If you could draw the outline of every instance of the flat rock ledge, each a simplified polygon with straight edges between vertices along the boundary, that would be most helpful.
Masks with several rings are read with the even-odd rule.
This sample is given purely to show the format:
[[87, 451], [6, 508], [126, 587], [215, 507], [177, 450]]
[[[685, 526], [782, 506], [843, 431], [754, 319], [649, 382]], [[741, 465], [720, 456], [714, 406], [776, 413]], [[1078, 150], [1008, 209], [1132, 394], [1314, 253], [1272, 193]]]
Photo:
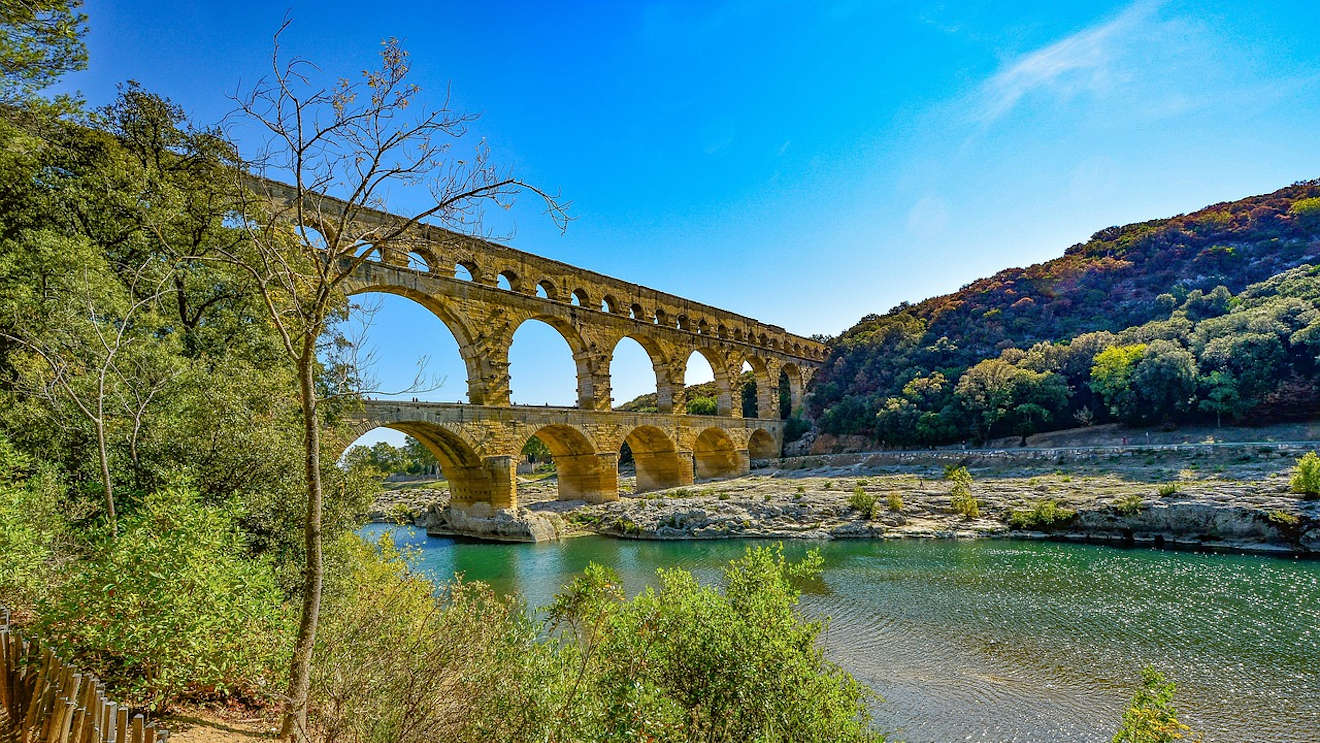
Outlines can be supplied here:
[[[884, 474], [860, 481], [834, 473], [822, 476], [797, 478], [753, 477], [682, 490], [627, 497], [615, 503], [581, 506], [564, 514], [573, 526], [588, 532], [630, 539], [677, 540], [748, 538], [773, 539], [927, 539], [1020, 538], [1320, 556], [1320, 500], [1304, 500], [1287, 492], [1279, 478], [1250, 483], [1223, 481], [1184, 482], [1176, 494], [1159, 495], [1154, 484], [1126, 481], [1109, 476], [1012, 478], [978, 481], [972, 490], [980, 502], [980, 516], [970, 519], [954, 513], [945, 482]], [[1048, 499], [1076, 514], [1046, 527], [1013, 528], [1009, 516]], [[849, 504], [849, 496], [855, 486], [874, 496], [878, 506], [865, 515]], [[904, 503], [898, 511], [885, 506], [888, 494], [898, 493]]]
[[475, 539], [508, 542], [542, 542], [559, 540], [565, 533], [565, 522], [558, 514], [537, 513], [524, 508], [512, 509], [494, 509], [487, 503], [477, 503], [470, 505], [446, 505], [436, 508], [419, 518], [418, 525], [425, 527], [429, 536], [457, 536]]

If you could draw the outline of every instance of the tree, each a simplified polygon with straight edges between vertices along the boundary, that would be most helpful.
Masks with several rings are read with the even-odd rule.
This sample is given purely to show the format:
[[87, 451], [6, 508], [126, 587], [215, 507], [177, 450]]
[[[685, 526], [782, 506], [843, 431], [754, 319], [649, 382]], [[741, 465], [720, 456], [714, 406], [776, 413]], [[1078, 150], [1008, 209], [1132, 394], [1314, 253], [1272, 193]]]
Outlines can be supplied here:
[[[346, 307], [343, 284], [361, 265], [429, 219], [456, 227], [471, 227], [485, 203], [506, 207], [520, 190], [542, 197], [552, 218], [563, 227], [566, 214], [552, 196], [512, 176], [501, 174], [491, 161], [488, 148], [479, 144], [469, 158], [451, 154], [475, 117], [452, 110], [447, 104], [411, 116], [420, 90], [408, 81], [408, 55], [394, 39], [384, 42], [379, 69], [364, 72], [360, 83], [342, 79], [326, 88], [313, 79], [316, 68], [303, 59], [282, 60], [278, 42], [287, 22], [275, 36], [271, 75], [237, 98], [238, 114], [270, 136], [262, 152], [248, 166], [255, 175], [280, 175], [292, 182], [280, 189], [263, 180], [244, 179], [246, 243], [222, 250], [225, 260], [248, 271], [297, 380], [303, 432], [306, 509], [304, 519], [305, 567], [303, 573], [300, 624], [290, 664], [287, 700], [280, 735], [287, 740], [305, 736], [310, 666], [319, 616], [323, 582], [321, 429], [322, 403], [335, 398], [324, 394], [318, 375], [322, 339]], [[425, 186], [432, 205], [405, 217], [368, 219], [390, 187]], [[330, 388], [351, 395], [353, 368], [346, 368]]]
[[1134, 367], [1144, 354], [1146, 349], [1145, 343], [1122, 346], [1111, 346], [1095, 355], [1091, 370], [1089, 387], [1102, 399], [1111, 415], [1121, 419], [1131, 419], [1137, 412], [1137, 396], [1132, 384], [1132, 376]]
[[0, 73], [3, 77], [3, 86], [0, 90], [0, 105], [11, 106], [28, 100], [36, 92], [52, 84], [66, 72], [85, 69], [88, 54], [82, 39], [86, 32], [86, 16], [80, 12], [82, 0], [7, 0], [0, 4]]
[[1052, 372], [1038, 372], [1016, 366], [1001, 358], [984, 360], [968, 369], [959, 380], [954, 390], [959, 402], [973, 418], [973, 424], [978, 436], [986, 438], [1006, 428], [1022, 436], [1030, 434], [1057, 412], [1066, 408], [1068, 395], [1067, 386], [1059, 375]]
[[1154, 340], [1147, 346], [1143, 355], [1132, 370], [1131, 383], [1134, 387], [1139, 403], [1135, 418], [1152, 421], [1172, 421], [1175, 415], [1186, 412], [1190, 408], [1195, 397], [1198, 377], [1195, 357], [1178, 343], [1166, 340]]
[[1201, 378], [1201, 386], [1204, 391], [1202, 398], [1198, 404], [1198, 409], [1204, 412], [1215, 414], [1217, 428], [1221, 425], [1223, 416], [1228, 415], [1235, 420], [1246, 410], [1237, 387], [1237, 382], [1230, 373], [1216, 370]]

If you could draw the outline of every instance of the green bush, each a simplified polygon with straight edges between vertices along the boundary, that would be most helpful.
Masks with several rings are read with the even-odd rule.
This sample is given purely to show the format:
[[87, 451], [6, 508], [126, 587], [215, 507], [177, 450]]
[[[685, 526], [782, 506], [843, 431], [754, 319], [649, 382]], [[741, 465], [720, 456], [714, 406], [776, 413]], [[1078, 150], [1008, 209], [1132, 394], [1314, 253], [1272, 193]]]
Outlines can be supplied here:
[[1170, 497], [1178, 492], [1178, 487], [1177, 483], [1164, 483], [1157, 487], [1157, 494], [1161, 497]]
[[1052, 500], [1043, 500], [1038, 502], [1030, 509], [1015, 509], [1009, 515], [1007, 520], [1010, 526], [1016, 529], [1027, 530], [1046, 530], [1063, 526], [1076, 519], [1077, 513], [1074, 509], [1066, 508], [1056, 501]]
[[135, 512], [121, 520], [118, 538], [103, 534], [94, 539], [85, 558], [70, 566], [63, 588], [38, 606], [38, 633], [76, 665], [95, 674], [111, 686], [115, 695], [133, 706], [162, 710], [183, 699], [217, 695], [260, 696], [266, 683], [277, 682], [284, 671], [291, 630], [271, 564], [249, 555], [230, 508], [202, 505], [191, 491], [169, 488], [146, 497]]
[[873, 494], [866, 491], [860, 486], [856, 486], [849, 498], [849, 506], [866, 517], [870, 517], [876, 505], [877, 497]]
[[966, 467], [959, 466], [955, 467], [950, 466], [945, 468], [945, 478], [953, 483], [950, 491], [952, 511], [969, 519], [979, 517], [979, 501], [971, 494], [971, 487], [973, 479]]
[[1120, 729], [1112, 739], [1112, 743], [1173, 743], [1180, 740], [1199, 741], [1202, 737], [1191, 732], [1189, 727], [1179, 722], [1172, 701], [1176, 686], [1152, 667], [1148, 666], [1142, 669], [1142, 686], [1136, 693], [1122, 718]]
[[374, 545], [347, 534], [328, 548], [325, 599], [313, 666], [311, 724], [317, 734], [312, 739], [350, 743], [428, 743], [432, 741], [536, 740], [550, 725], [559, 694], [567, 694], [570, 671], [564, 664], [574, 656], [558, 654], [555, 644], [540, 641], [539, 628], [513, 601], [499, 598], [485, 585], [457, 580], [437, 588], [427, 577], [409, 570], [405, 555], [386, 537]]
[[1320, 495], [1320, 455], [1313, 451], [1304, 455], [1297, 463], [1294, 469], [1290, 484], [1290, 490], [1295, 493], [1311, 496]]
[[903, 510], [904, 504], [901, 494], [895, 491], [889, 493], [886, 498], [887, 506], [890, 511], [899, 512]]
[[1266, 520], [1274, 525], [1285, 528], [1289, 528], [1299, 526], [1301, 518], [1296, 514], [1280, 510], [1274, 510], [1266, 513]]
[[1114, 509], [1120, 514], [1124, 516], [1133, 516], [1139, 513], [1144, 507], [1144, 498], [1139, 494], [1134, 493], [1119, 498], [1114, 504]]
[[59, 474], [51, 466], [34, 466], [30, 459], [17, 452], [4, 438], [0, 436], [0, 566], [0, 603], [12, 609], [21, 620], [30, 615], [38, 598], [60, 588], [65, 573], [64, 566], [75, 557], [74, 532], [71, 517], [78, 508], [66, 499]]
[[658, 586], [626, 601], [619, 578], [607, 569], [594, 565], [562, 590], [550, 612], [555, 631], [576, 640], [574, 650], [585, 662], [583, 692], [564, 706], [573, 709], [573, 741], [707, 741], [729, 743], [748, 741], [841, 742], [879, 741], [884, 738], [870, 729], [866, 702], [873, 695], [847, 673], [826, 659], [819, 642], [822, 623], [804, 620], [797, 609], [800, 582], [818, 580], [822, 559], [814, 551], [801, 563], [787, 562], [778, 547], [749, 547], [742, 558], [726, 567], [722, 588], [706, 585], [682, 569], [660, 569]]

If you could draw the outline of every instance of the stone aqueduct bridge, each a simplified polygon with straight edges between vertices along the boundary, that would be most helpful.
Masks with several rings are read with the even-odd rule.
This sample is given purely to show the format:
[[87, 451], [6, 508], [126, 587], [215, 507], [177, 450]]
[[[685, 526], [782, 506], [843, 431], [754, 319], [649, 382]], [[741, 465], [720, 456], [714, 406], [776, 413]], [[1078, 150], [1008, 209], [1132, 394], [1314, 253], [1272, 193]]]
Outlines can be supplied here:
[[[366, 402], [357, 432], [384, 425], [410, 434], [436, 453], [456, 504], [483, 502], [502, 508], [517, 505], [515, 465], [527, 440], [536, 435], [552, 452], [559, 475], [560, 498], [616, 500], [619, 449], [626, 442], [634, 455], [639, 492], [745, 473], [752, 459], [779, 455], [784, 425], [778, 418], [781, 375], [787, 377], [792, 410], [801, 405], [803, 389], [826, 357], [825, 345], [738, 314], [423, 223], [388, 244], [373, 246], [375, 259], [361, 264], [344, 287], [348, 293], [383, 292], [409, 297], [437, 315], [457, 340], [467, 374], [469, 404]], [[577, 408], [511, 406], [508, 353], [516, 329], [530, 319], [553, 326], [569, 344], [577, 370]], [[658, 414], [634, 414], [612, 410], [610, 365], [616, 345], [625, 337], [635, 339], [649, 355], [655, 373]], [[686, 415], [684, 379], [688, 358], [698, 352], [711, 364], [717, 388], [717, 416]], [[747, 363], [757, 382], [757, 418], [743, 419], [733, 385]], [[399, 216], [359, 210], [358, 221], [399, 222]], [[316, 212], [333, 211], [335, 200], [323, 197]], [[289, 188], [267, 182], [277, 200]], [[472, 279], [456, 278], [461, 267]]]

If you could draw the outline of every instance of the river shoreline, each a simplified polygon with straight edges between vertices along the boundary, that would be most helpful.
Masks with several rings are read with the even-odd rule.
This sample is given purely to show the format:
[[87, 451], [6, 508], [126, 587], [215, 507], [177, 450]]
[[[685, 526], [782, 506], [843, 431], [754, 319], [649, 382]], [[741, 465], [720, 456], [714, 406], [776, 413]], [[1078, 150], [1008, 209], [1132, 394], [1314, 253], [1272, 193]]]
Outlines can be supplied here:
[[[1304, 445], [1281, 444], [1249, 447], [1151, 447], [975, 452], [902, 452], [808, 457], [770, 462], [743, 477], [633, 495], [631, 478], [621, 477], [621, 500], [602, 504], [557, 500], [554, 477], [519, 483], [520, 509], [461, 518], [450, 509], [444, 487], [386, 492], [372, 514], [379, 520], [408, 520], [438, 536], [463, 536], [510, 541], [539, 541], [594, 534], [626, 539], [673, 540], [752, 539], [957, 539], [1012, 538], [1320, 557], [1320, 502], [1288, 492], [1288, 475]], [[953, 511], [944, 468], [965, 465], [974, 477], [972, 492], [981, 512], [972, 519]], [[1050, 523], [1036, 523], [1026, 514], [1046, 503], [1054, 503], [1064, 516]], [[867, 513], [859, 511], [858, 503], [874, 502]]]

